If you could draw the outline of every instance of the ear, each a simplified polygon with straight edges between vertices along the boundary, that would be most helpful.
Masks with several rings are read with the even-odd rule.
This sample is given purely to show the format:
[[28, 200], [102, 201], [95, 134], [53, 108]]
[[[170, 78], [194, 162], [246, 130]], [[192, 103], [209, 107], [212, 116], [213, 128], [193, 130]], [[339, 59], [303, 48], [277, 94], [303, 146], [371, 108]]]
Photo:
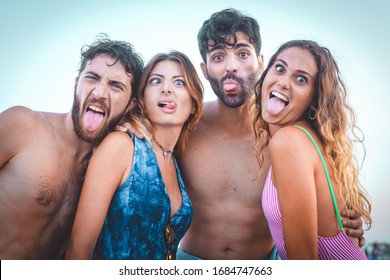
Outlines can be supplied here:
[[203, 62], [201, 62], [200, 66], [204, 76], [206, 80], [210, 80], [208, 79], [207, 70], [207, 65]]
[[138, 103], [137, 99], [133, 97], [133, 99], [132, 97], [127, 108], [126, 109], [124, 114], [128, 114], [130, 112], [136, 107]]
[[260, 54], [258, 57], [258, 61], [259, 67], [261, 72], [263, 72], [264, 68], [264, 59], [263, 54]]
[[75, 85], [76, 87], [79, 79], [79, 76], [78, 76], [76, 77], [75, 78]]

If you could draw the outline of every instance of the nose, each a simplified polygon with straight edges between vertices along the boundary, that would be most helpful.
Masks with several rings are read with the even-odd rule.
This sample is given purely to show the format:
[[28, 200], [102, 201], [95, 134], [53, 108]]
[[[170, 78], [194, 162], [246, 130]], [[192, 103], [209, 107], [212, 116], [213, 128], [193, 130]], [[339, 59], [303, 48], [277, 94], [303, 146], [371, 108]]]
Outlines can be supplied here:
[[171, 90], [170, 83], [168, 82], [164, 82], [162, 86], [162, 90], [161, 88], [162, 92], [161, 93], [166, 95], [171, 94]]
[[99, 82], [93, 90], [92, 93], [97, 99], [103, 99], [107, 98], [108, 92], [108, 88], [101, 82]]
[[284, 75], [278, 80], [277, 84], [280, 88], [284, 88], [289, 89], [291, 85], [290, 84], [290, 80], [288, 76], [286, 75]]
[[230, 73], [236, 73], [238, 70], [238, 64], [236, 58], [233, 56], [228, 56], [226, 59], [226, 71]]

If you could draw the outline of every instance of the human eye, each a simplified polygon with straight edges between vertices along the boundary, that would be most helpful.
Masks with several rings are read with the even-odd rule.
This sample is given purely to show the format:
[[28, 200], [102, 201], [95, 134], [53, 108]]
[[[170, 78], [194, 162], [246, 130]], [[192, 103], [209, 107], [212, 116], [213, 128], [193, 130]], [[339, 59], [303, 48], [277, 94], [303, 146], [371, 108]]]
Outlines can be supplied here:
[[239, 57], [242, 58], [247, 58], [249, 55], [250, 54], [246, 51], [243, 51], [239, 52]]
[[119, 91], [123, 91], [124, 89], [124, 87], [121, 83], [117, 82], [112, 82], [111, 85], [114, 89], [114, 90]]
[[298, 83], [303, 84], [307, 82], [307, 78], [303, 76], [299, 75], [296, 79]]
[[161, 82], [160, 78], [156, 77], [152, 77], [149, 79], [149, 83], [154, 84], [160, 84]]
[[223, 59], [223, 55], [221, 54], [216, 54], [212, 56], [212, 60], [215, 61], [221, 61]]
[[278, 64], [276, 65], [275, 66], [275, 70], [280, 73], [283, 73], [285, 69], [284, 68], [282, 65]]
[[98, 80], [99, 76], [98, 78], [98, 75], [92, 73], [88, 73], [85, 75], [85, 79], [90, 80]]
[[185, 86], [185, 81], [181, 79], [176, 79], [178, 80], [175, 80], [174, 84], [180, 86]]

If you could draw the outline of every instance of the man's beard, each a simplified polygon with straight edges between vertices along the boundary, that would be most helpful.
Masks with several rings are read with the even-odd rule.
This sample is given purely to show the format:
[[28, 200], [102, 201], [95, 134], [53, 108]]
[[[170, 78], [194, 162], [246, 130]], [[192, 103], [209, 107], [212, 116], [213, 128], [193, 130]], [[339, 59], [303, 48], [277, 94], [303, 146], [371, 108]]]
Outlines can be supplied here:
[[74, 95], [74, 99], [72, 109], [72, 119], [74, 127], [74, 130], [77, 136], [82, 140], [89, 143], [97, 143], [101, 141], [108, 133], [114, 130], [117, 124], [120, 120], [122, 116], [122, 115], [115, 117], [110, 121], [108, 123], [105, 127], [100, 128], [92, 133], [89, 133], [82, 129], [82, 127], [80, 119], [80, 101], [77, 97], [75, 91]]
[[[236, 108], [241, 106], [247, 102], [254, 93], [254, 87], [259, 78], [260, 70], [256, 70], [256, 71], [249, 75], [246, 82], [241, 78], [238, 77], [234, 74], [228, 74], [223, 77], [220, 81], [216, 79], [211, 77], [207, 71], [209, 81], [212, 89], [217, 97], [228, 107], [232, 108]], [[223, 83], [226, 79], [230, 79], [235, 81], [239, 83], [240, 87], [240, 91], [230, 96], [225, 94], [223, 88]]]

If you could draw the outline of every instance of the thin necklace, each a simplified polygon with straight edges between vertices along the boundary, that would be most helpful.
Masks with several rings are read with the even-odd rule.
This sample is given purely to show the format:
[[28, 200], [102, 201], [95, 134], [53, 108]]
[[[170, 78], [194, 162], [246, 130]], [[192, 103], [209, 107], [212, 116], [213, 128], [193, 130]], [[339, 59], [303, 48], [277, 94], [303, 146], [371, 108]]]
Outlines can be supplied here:
[[172, 153], [171, 154], [175, 151], [167, 149], [166, 149], [156, 140], [154, 136], [152, 136], [151, 140], [157, 144], [162, 150], [163, 151], [163, 155], [164, 159], [165, 159], [168, 153]]

